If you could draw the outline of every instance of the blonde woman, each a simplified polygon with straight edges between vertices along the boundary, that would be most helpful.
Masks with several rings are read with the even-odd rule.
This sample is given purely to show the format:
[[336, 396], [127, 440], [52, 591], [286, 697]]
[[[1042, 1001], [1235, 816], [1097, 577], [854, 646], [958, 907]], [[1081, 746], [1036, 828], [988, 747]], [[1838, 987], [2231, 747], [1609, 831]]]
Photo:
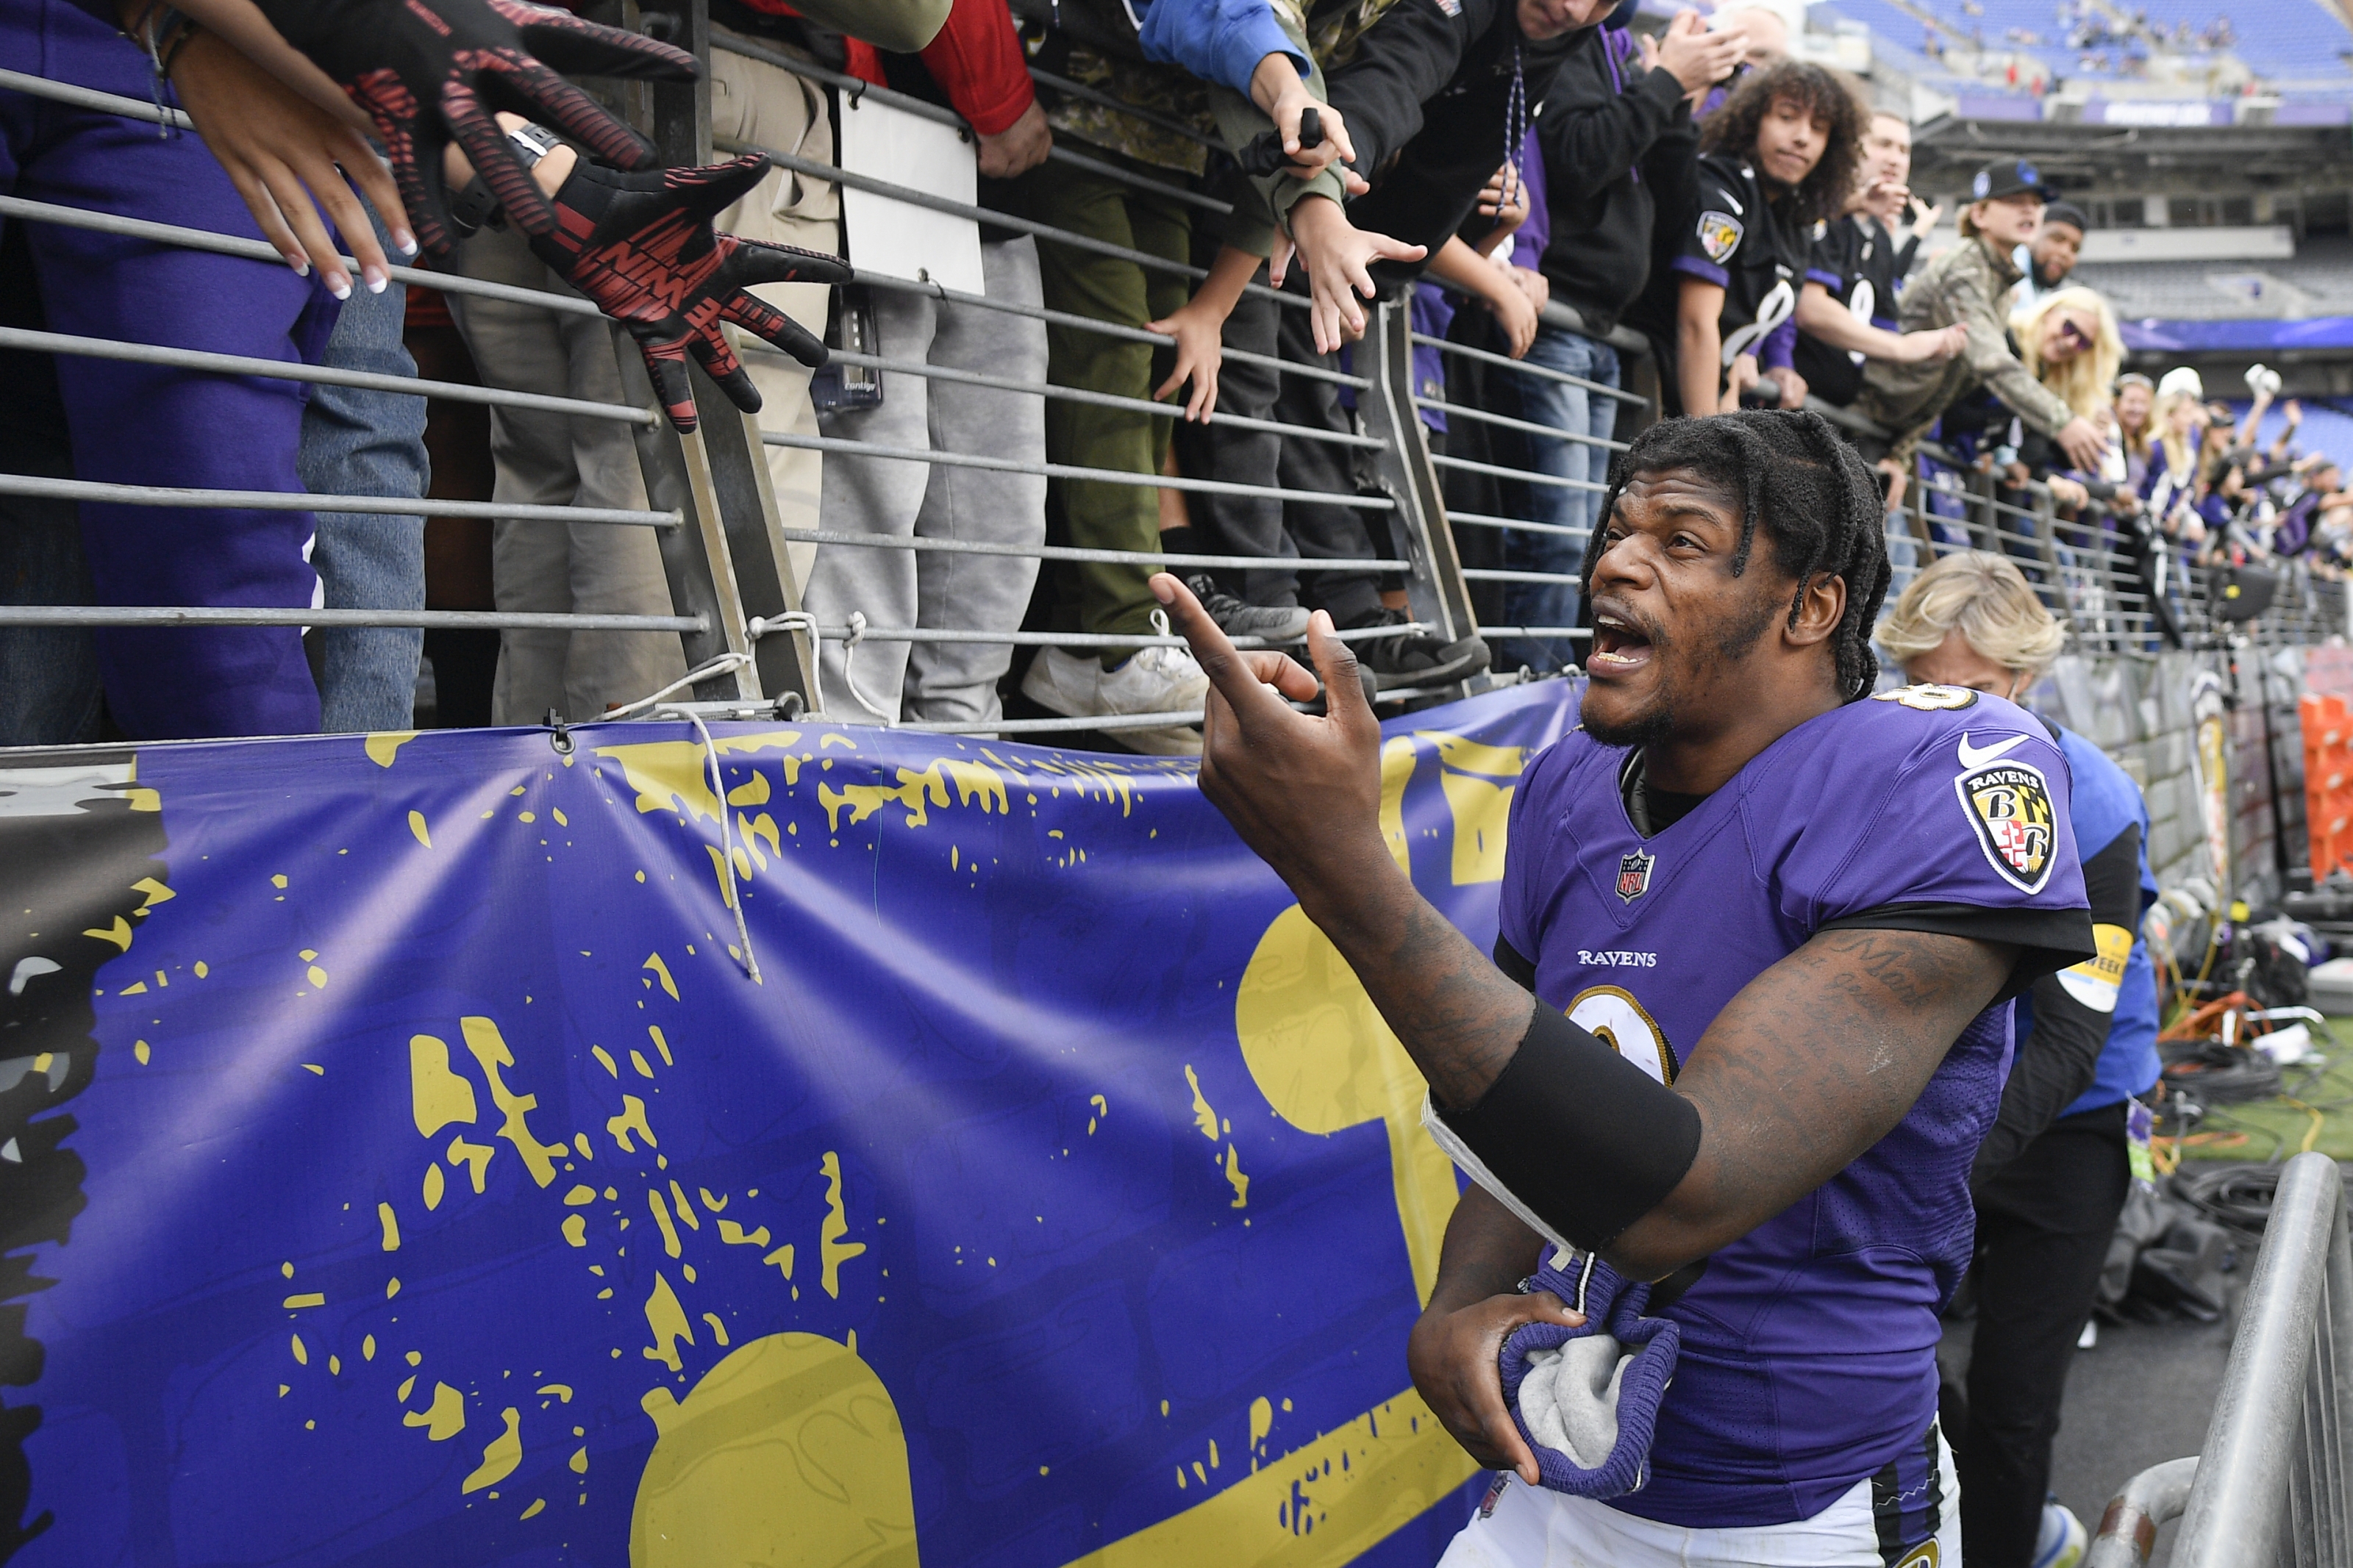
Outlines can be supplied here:
[[[2110, 390], [2122, 362], [2125, 349], [2115, 313], [2104, 297], [2089, 288], [2073, 286], [2042, 296], [2010, 317], [2009, 327], [2019, 346], [2019, 359], [2040, 384], [2065, 403], [2072, 413], [2105, 428], [2110, 421]], [[2049, 438], [2030, 432], [2019, 451], [2031, 476], [2047, 480], [2061, 504], [2081, 509], [2091, 498], [2083, 480], [2103, 480], [2103, 466], [2076, 464]]]
[[[1968, 1379], [1968, 1426], [1960, 1447], [1961, 1524], [1972, 1560], [2013, 1563], [2059, 1561], [2085, 1540], [2082, 1523], [2046, 1500], [2052, 1440], [2069, 1363], [2088, 1312], [2129, 1181], [2126, 1120], [2134, 1101], [2158, 1079], [2154, 970], [2137, 930], [2158, 890], [2143, 851], [2149, 816], [2137, 786], [2094, 743], [2052, 725], [2073, 777], [2068, 809], [2084, 870], [2100, 958], [2039, 981], [2015, 1005], [2016, 1054], [1996, 1122], [1980, 1147], [1970, 1180], [1977, 1211], [1978, 1309]], [[2061, 649], [2064, 635], [2010, 561], [1999, 554], [1968, 551], [1941, 559], [1907, 586], [1876, 639], [1911, 680], [1969, 689], [1997, 698], [2022, 696]], [[1961, 764], [1998, 774], [2000, 763], [1968, 760]]]

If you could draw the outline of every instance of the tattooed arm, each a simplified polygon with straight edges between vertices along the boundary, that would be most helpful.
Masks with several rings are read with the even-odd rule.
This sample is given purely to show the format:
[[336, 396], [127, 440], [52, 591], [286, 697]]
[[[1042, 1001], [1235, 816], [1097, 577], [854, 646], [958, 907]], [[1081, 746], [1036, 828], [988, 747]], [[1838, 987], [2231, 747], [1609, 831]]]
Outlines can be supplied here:
[[1892, 930], [1841, 930], [1821, 933], [1751, 981], [1720, 1013], [1688, 1058], [1673, 1086], [1699, 1110], [1704, 1132], [1693, 1167], [1667, 1198], [1619, 1237], [1605, 1256], [1630, 1278], [1655, 1278], [1739, 1237], [1833, 1175], [1892, 1130], [1907, 1112], [1962, 1029], [1994, 998], [2010, 975], [2017, 950], [2010, 945], [1940, 933]]

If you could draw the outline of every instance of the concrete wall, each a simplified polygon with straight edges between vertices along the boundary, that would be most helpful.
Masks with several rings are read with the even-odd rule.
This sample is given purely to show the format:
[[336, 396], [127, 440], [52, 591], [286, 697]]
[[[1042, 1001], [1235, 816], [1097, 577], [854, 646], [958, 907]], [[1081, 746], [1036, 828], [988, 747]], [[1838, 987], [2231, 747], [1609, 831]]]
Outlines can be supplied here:
[[[2301, 735], [2295, 700], [2303, 689], [2305, 649], [2290, 647], [2224, 653], [2170, 653], [2151, 657], [2065, 656], [2059, 660], [2030, 699], [2037, 710], [2094, 741], [2142, 785], [2151, 809], [2149, 858], [2162, 889], [2196, 879], [2214, 880], [2197, 791], [2194, 699], [2208, 675], [2219, 686], [2228, 742], [2234, 882], [2238, 895], [2256, 906], [2275, 900], [2282, 889], [2281, 847], [2288, 868], [2303, 869], [2306, 860]], [[2267, 770], [2264, 753], [2267, 715], [2273, 765]], [[2274, 776], [2281, 798], [2274, 817]]]

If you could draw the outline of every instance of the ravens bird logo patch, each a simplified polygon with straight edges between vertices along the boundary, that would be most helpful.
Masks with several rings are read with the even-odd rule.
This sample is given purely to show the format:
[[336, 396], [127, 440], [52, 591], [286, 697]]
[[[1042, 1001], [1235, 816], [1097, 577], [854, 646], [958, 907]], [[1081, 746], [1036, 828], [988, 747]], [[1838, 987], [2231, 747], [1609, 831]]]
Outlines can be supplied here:
[[1655, 857], [1637, 850], [1621, 857], [1616, 886], [1617, 894], [1625, 903], [1630, 903], [1646, 892]]
[[1697, 236], [1708, 258], [1720, 265], [1731, 257], [1737, 248], [1744, 236], [1744, 226], [1739, 219], [1720, 210], [1709, 210], [1702, 214], [1697, 223]]
[[[1989, 863], [2006, 881], [2030, 895], [2042, 890], [2056, 858], [2055, 808], [2043, 773], [2030, 764], [2004, 758], [1968, 767], [1955, 781], [1960, 803]], [[1966, 754], [1977, 750], [1963, 739], [1964, 763], [1973, 760]]]

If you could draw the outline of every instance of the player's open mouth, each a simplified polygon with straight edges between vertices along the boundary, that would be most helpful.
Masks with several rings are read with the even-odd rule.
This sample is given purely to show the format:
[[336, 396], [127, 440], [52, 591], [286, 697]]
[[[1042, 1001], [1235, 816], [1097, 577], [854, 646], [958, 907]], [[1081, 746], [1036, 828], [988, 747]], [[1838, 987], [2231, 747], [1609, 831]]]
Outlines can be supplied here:
[[1591, 654], [1588, 658], [1588, 669], [1595, 673], [1628, 672], [1648, 662], [1651, 649], [1651, 640], [1630, 623], [1612, 614], [1597, 614]]

